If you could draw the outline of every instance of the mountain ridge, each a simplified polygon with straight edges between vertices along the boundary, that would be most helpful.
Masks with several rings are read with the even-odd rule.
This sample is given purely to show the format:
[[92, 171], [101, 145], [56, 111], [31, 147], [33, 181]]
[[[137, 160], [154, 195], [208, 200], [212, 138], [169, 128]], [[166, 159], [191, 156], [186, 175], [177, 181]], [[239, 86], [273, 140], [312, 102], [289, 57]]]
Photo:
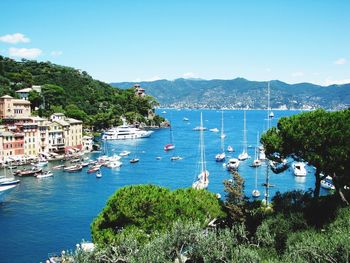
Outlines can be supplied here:
[[350, 84], [323, 86], [306, 82], [291, 84], [278, 80], [262, 81], [253, 81], [239, 77], [231, 80], [215, 79], [209, 80], [180, 78], [173, 80], [162, 79], [162, 80], [134, 82], [118, 82], [110, 83], [112, 86], [124, 89], [131, 88], [135, 83], [139, 84], [146, 89], [146, 92], [157, 99], [162, 107], [189, 108], [225, 108], [234, 109], [238, 108], [257, 109], [265, 109], [267, 106], [267, 88], [268, 82], [270, 82], [271, 98], [271, 107], [277, 109], [311, 109], [322, 108], [332, 110], [336, 110], [349, 108], [350, 104]]

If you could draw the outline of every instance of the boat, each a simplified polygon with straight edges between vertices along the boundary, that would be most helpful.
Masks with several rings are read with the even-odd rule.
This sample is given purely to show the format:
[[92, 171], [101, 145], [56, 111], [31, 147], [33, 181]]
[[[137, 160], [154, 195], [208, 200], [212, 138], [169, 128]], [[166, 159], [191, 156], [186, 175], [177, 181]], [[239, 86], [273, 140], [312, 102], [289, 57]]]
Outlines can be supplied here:
[[47, 165], [48, 163], [48, 161], [46, 160], [41, 160], [37, 163], [32, 165], [39, 167], [42, 167]]
[[167, 112], [166, 111], [162, 111], [162, 114], [166, 114]]
[[130, 153], [130, 151], [127, 151], [126, 150], [122, 151], [120, 154], [119, 152], [119, 156], [123, 156], [121, 157], [128, 156]]
[[269, 114], [269, 118], [274, 118], [274, 113], [271, 111]]
[[101, 178], [102, 176], [102, 174], [100, 170], [99, 169], [96, 173], [96, 178]]
[[178, 156], [173, 156], [172, 158], [171, 156], [171, 161], [178, 160], [182, 160], [182, 157]]
[[305, 166], [305, 163], [301, 162], [294, 162], [292, 166], [293, 168], [294, 175], [298, 177], [305, 177], [307, 173]]
[[117, 160], [113, 160], [115, 161], [111, 161], [107, 162], [106, 167], [111, 168], [117, 168], [121, 167], [122, 164], [123, 163]]
[[40, 174], [38, 174], [37, 173], [36, 178], [40, 179], [42, 178], [53, 177], [53, 173], [50, 171], [45, 171]]
[[139, 162], [139, 159], [138, 158], [134, 158], [130, 160], [130, 163], [135, 163]]
[[183, 120], [184, 121], [186, 122], [190, 120], [186, 117], [184, 117]]
[[149, 137], [153, 132], [153, 131], [142, 130], [133, 126], [127, 124], [125, 118], [123, 118], [122, 117], [123, 125], [111, 128], [102, 135], [102, 140], [119, 140], [136, 139]]
[[211, 132], [219, 132], [219, 129], [217, 128], [212, 128], [208, 130]]
[[335, 190], [335, 185], [334, 187], [333, 181], [331, 176], [327, 176], [325, 179], [321, 180], [320, 184], [322, 188], [326, 189], [327, 190]]
[[198, 126], [192, 129], [195, 131], [205, 131], [208, 129], [206, 127]]
[[247, 140], [246, 131], [247, 133], [246, 126], [246, 111], [244, 111], [244, 121], [243, 138], [243, 149], [241, 154], [239, 154], [238, 159], [241, 161], [243, 161], [249, 158], [249, 156], [247, 150]]
[[35, 174], [38, 174], [42, 172], [42, 168], [32, 167], [34, 168], [30, 169], [17, 170], [15, 173], [16, 176], [35, 176]]
[[283, 160], [279, 162], [271, 160], [269, 162], [270, 167], [273, 172], [276, 173], [280, 173], [288, 169], [289, 167], [288, 161], [285, 159], [283, 159]]
[[225, 148], [224, 145], [224, 138], [225, 138], [223, 122], [223, 112], [222, 110], [222, 114], [221, 121], [222, 122], [221, 129], [221, 136], [220, 134], [221, 142], [221, 153], [216, 154], [215, 158], [216, 160], [216, 162], [223, 162], [225, 160], [226, 156], [224, 149]]
[[230, 171], [234, 171], [238, 170], [238, 168], [240, 164], [240, 160], [236, 158], [230, 158], [227, 163], [226, 166], [226, 168]]
[[169, 127], [170, 131], [169, 129], [170, 133], [170, 143], [166, 144], [164, 147], [164, 151], [167, 151], [175, 149], [175, 146], [173, 140], [172, 124], [170, 124], [170, 129]]
[[77, 172], [81, 171], [83, 167], [79, 164], [76, 165], [67, 167], [64, 168], [64, 171], [66, 171], [70, 173]]
[[235, 151], [233, 147], [229, 145], [227, 148], [227, 151], [230, 152], [234, 152]]
[[90, 168], [87, 172], [88, 173], [93, 173], [97, 172], [100, 168], [101, 167], [94, 166]]
[[15, 185], [16, 185], [20, 183], [20, 180], [14, 178], [13, 174], [11, 169], [11, 177], [9, 177], [8, 178], [6, 169], [4, 169], [5, 175], [1, 177], [0, 178], [0, 186]]
[[255, 157], [252, 163], [251, 167], [257, 167], [261, 166], [262, 162], [261, 161], [258, 157], [258, 151], [259, 147], [258, 149], [259, 135], [259, 131], [257, 134], [257, 142], [255, 150]]
[[3, 200], [8, 193], [17, 186], [16, 184], [14, 185], [0, 185], [0, 202], [3, 201]]
[[52, 167], [52, 169], [57, 170], [58, 170], [62, 169], [66, 167], [66, 165], [65, 165], [61, 164], [63, 165], [59, 165]]
[[82, 167], [87, 167], [89, 164], [89, 162], [81, 162], [80, 165], [81, 163]]
[[200, 133], [200, 142], [199, 146], [200, 158], [200, 163], [199, 161], [200, 167], [200, 172], [195, 181], [193, 182], [192, 187], [194, 189], [200, 190], [201, 189], [205, 189], [208, 187], [209, 183], [209, 173], [206, 168], [205, 151], [204, 140], [204, 136], [202, 127], [203, 127], [202, 113], [201, 111], [200, 118], [200, 128], [201, 126]]
[[158, 157], [157, 155], [156, 160], [161, 160], [163, 158], [159, 156]]

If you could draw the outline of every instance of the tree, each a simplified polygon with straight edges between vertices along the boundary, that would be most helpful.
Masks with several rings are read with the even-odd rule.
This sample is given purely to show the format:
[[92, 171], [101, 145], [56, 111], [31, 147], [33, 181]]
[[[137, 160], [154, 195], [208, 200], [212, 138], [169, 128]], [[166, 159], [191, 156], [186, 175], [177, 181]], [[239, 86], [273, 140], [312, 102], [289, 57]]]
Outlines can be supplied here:
[[41, 95], [37, 92], [37, 91], [33, 90], [29, 92], [28, 99], [31, 103], [31, 106], [33, 109], [38, 108], [42, 105], [43, 100]]
[[134, 186], [130, 186], [119, 189], [109, 200], [106, 206], [94, 221], [91, 227], [94, 242], [105, 244], [117, 242], [121, 235], [126, 235], [131, 233], [140, 240], [145, 240], [153, 237], [155, 233], [164, 231], [170, 228], [175, 221], [180, 219], [183, 221], [198, 220], [202, 227], [207, 225], [212, 219], [225, 216], [220, 202], [214, 194], [203, 190], [185, 189], [176, 190], [172, 192], [168, 189], [162, 187], [151, 185], [138, 185]]
[[245, 221], [244, 208], [245, 203], [244, 188], [244, 179], [235, 171], [232, 175], [232, 179], [224, 181], [224, 186], [226, 194], [226, 198], [225, 205], [229, 218], [229, 222], [231, 225], [237, 223], [242, 223]]
[[51, 106], [57, 106], [59, 105], [64, 106], [66, 103], [66, 98], [65, 93], [63, 88], [59, 86], [50, 84], [47, 84], [42, 87], [42, 95], [45, 108], [46, 109], [50, 109]]
[[[315, 184], [314, 195], [319, 197], [320, 187], [320, 181], [327, 175], [332, 176], [334, 180], [338, 193], [346, 201], [343, 191], [344, 187], [348, 188], [350, 184], [350, 177], [348, 173], [350, 166], [350, 110], [346, 110], [333, 112], [327, 112], [323, 110], [317, 110], [312, 112], [307, 112], [289, 117], [285, 117], [280, 119], [277, 126], [267, 131], [262, 137], [262, 141], [269, 159], [277, 153], [283, 158], [288, 156], [306, 161], [316, 168], [315, 175]], [[350, 191], [346, 191], [347, 196]], [[320, 174], [323, 173], [323, 178]]]
[[75, 104], [71, 104], [67, 106], [66, 105], [65, 112], [67, 117], [76, 118], [74, 119], [83, 120], [81, 121], [86, 122], [88, 118], [87, 114], [83, 111], [76, 105]]

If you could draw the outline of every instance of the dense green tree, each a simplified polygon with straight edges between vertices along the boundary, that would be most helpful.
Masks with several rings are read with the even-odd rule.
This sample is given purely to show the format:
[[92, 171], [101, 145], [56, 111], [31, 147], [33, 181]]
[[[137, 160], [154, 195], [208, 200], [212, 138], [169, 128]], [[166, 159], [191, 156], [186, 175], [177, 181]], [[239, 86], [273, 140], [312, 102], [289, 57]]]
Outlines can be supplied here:
[[176, 190], [172, 192], [165, 188], [152, 185], [140, 185], [136, 186], [130, 186], [119, 189], [109, 200], [106, 206], [92, 224], [92, 235], [95, 242], [102, 244], [117, 242], [120, 237], [120, 233], [127, 234], [136, 232], [140, 240], [151, 238], [158, 231], [162, 232], [170, 227], [175, 221], [180, 219], [184, 221], [193, 220], [198, 220], [202, 226], [206, 226], [209, 222], [215, 218], [222, 217], [225, 215], [220, 202], [213, 194], [203, 190], [185, 189]]
[[232, 179], [224, 181], [224, 190], [226, 193], [226, 197], [225, 206], [227, 210], [229, 217], [229, 224], [231, 225], [237, 223], [241, 223], [245, 221], [244, 204], [245, 206], [244, 183], [244, 179], [239, 175], [237, 171], [232, 172]]
[[[289, 117], [281, 118], [277, 124], [277, 128], [273, 128], [267, 131], [262, 137], [262, 141], [269, 157], [274, 156], [277, 152], [282, 158], [290, 156], [296, 159], [301, 159], [316, 167], [314, 196], [318, 196], [320, 189], [320, 182], [322, 178], [321, 174], [333, 176], [338, 192], [343, 199], [345, 199], [344, 192], [344, 185], [346, 189], [350, 184], [350, 177], [348, 173], [350, 166], [350, 110], [346, 110], [334, 112], [327, 112], [323, 110], [315, 110], [317, 111], [307, 112]], [[350, 191], [346, 191], [347, 196]]]
[[79, 108], [77, 105], [73, 104], [69, 104], [69, 105], [65, 107], [65, 113], [67, 117], [69, 117], [84, 121], [85, 122], [89, 121], [88, 120], [88, 117], [86, 113], [80, 109]]
[[57, 105], [63, 106], [66, 104], [65, 93], [63, 88], [59, 86], [50, 84], [45, 84], [47, 85], [43, 85], [42, 89], [42, 93], [43, 101], [45, 109], [50, 109], [52, 105], [53, 106], [59, 106]]
[[33, 109], [38, 108], [42, 105], [43, 101], [43, 98], [42, 97], [37, 91], [33, 90], [29, 92], [28, 99], [31, 103], [31, 108]]

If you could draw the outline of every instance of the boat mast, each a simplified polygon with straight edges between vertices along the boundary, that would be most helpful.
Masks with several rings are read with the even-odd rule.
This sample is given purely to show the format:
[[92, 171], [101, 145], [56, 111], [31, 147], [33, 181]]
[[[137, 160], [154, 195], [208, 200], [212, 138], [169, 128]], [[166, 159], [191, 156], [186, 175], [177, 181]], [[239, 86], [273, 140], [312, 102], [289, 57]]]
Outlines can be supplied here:
[[222, 120], [221, 127], [221, 144], [222, 152], [224, 152], [224, 136], [225, 138], [224, 131], [224, 122], [223, 117], [224, 119], [223, 114], [223, 109], [222, 111], [222, 115], [221, 122]]
[[[203, 125], [202, 117], [202, 113], [201, 111], [200, 128], [200, 147], [201, 163], [201, 172], [202, 172], [206, 171], [205, 154], [204, 146], [204, 142]], [[206, 177], [205, 175], [205, 179], [206, 181]]]
[[[270, 163], [268, 159], [266, 159], [266, 170], [265, 193], [265, 203], [266, 207], [269, 206], [269, 177]], [[267, 130], [270, 129], [270, 115], [269, 117], [270, 111], [270, 82], [268, 82], [268, 99], [267, 116]]]
[[243, 152], [246, 153], [247, 153], [247, 141], [246, 130], [247, 132], [246, 127], [246, 112], [244, 109], [244, 126], [243, 133], [244, 131], [243, 144]]

